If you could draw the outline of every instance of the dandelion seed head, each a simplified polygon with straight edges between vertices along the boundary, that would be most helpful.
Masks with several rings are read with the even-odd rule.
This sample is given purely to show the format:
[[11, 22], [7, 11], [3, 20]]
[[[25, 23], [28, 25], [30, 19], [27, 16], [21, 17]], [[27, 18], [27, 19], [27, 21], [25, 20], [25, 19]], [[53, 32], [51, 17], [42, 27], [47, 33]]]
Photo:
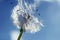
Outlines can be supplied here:
[[[24, 0], [25, 5], [24, 3], [24, 6], [22, 0], [21, 0], [17, 2], [19, 3], [13, 8], [11, 16], [13, 20], [13, 23], [20, 29], [21, 28], [27, 32], [34, 33], [40, 31], [41, 27], [44, 26], [41, 22], [38, 17], [34, 16], [34, 15], [35, 12], [32, 10], [36, 8], [31, 5], [33, 4], [28, 5]], [[34, 3], [34, 5], [35, 5], [35, 4]]]

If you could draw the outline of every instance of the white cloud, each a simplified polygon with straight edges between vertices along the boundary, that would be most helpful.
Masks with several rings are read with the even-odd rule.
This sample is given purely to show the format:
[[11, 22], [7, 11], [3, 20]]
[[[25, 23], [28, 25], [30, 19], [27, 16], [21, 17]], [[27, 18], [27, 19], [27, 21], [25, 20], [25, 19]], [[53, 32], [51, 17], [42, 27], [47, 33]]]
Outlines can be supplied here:
[[10, 35], [11, 35], [11, 40], [17, 40], [19, 33], [16, 31], [12, 31]]
[[60, 4], [60, 0], [40, 0], [43, 1], [54, 2], [58, 2], [58, 4]]
[[42, 1], [46, 1], [50, 2], [54, 0], [40, 0]]
[[58, 3], [60, 6], [60, 0], [56, 0]]

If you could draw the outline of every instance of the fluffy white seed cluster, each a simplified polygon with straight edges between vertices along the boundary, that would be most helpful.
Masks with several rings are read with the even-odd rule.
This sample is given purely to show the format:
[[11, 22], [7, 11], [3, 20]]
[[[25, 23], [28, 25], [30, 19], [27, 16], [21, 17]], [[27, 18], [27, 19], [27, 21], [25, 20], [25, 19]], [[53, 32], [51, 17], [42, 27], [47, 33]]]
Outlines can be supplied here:
[[[24, 30], [31, 33], [34, 33], [40, 31], [41, 28], [44, 25], [40, 22], [40, 20], [38, 20], [38, 17], [37, 17], [31, 14], [30, 14], [30, 12], [27, 11], [24, 11], [24, 9], [20, 5], [17, 5], [13, 8], [11, 16], [13, 20], [13, 22], [19, 29], [22, 28]], [[29, 11], [30, 11], [30, 10]], [[32, 13], [32, 12], [31, 13]]]

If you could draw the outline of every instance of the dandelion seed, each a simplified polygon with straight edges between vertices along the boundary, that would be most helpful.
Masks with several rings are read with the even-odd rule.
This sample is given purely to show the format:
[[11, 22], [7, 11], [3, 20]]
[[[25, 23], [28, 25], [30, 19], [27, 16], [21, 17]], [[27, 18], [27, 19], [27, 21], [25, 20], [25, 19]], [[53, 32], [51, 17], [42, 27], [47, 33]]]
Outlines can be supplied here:
[[[20, 30], [20, 33], [18, 39], [19, 40], [20, 40], [21, 37], [23, 32], [25, 31], [26, 32], [34, 33], [40, 31], [42, 25], [44, 25], [40, 22], [41, 21], [37, 19], [39, 18], [33, 15], [34, 12], [33, 11], [29, 11], [32, 10], [31, 6], [29, 10], [29, 7], [27, 4], [24, 6], [23, 5], [23, 1], [22, 0], [18, 0], [18, 4], [16, 5], [12, 11], [11, 18], [12, 16], [13, 22]], [[25, 0], [24, 2], [26, 3]], [[19, 2], [20, 2], [20, 3], [19, 4]], [[25, 9], [25, 7], [26, 7], [26, 8]]]

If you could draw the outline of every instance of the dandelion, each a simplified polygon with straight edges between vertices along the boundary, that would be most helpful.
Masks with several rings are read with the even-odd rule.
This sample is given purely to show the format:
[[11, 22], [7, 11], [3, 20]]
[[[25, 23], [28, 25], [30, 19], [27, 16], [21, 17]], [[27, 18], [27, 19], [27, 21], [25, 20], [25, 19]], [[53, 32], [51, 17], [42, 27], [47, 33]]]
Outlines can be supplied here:
[[[18, 0], [18, 4], [14, 7], [14, 9], [12, 10], [12, 13], [11, 16], [13, 20], [13, 22], [17, 27], [20, 30], [20, 33], [18, 39], [17, 40], [20, 40], [23, 33], [23, 32], [30, 32], [30, 33], [34, 33], [40, 31], [41, 28], [41, 26], [45, 26], [41, 22], [38, 17], [34, 16], [34, 14], [33, 14], [34, 12], [32, 11], [33, 10], [33, 7], [31, 5], [29, 7], [27, 4], [24, 0]], [[25, 4], [23, 5], [23, 3]], [[24, 6], [25, 5], [25, 6]]]

